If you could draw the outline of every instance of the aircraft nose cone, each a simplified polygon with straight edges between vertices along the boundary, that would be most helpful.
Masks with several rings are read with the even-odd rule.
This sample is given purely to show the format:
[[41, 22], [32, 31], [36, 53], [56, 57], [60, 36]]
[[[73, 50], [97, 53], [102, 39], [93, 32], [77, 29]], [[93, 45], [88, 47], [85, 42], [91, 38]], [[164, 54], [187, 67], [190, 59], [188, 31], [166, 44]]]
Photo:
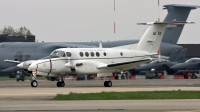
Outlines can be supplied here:
[[37, 65], [34, 63], [32, 64], [28, 67], [29, 72], [30, 71], [35, 70], [37, 69]]
[[17, 67], [22, 68], [23, 68], [23, 66], [24, 62], [23, 62], [19, 64], [17, 64]]

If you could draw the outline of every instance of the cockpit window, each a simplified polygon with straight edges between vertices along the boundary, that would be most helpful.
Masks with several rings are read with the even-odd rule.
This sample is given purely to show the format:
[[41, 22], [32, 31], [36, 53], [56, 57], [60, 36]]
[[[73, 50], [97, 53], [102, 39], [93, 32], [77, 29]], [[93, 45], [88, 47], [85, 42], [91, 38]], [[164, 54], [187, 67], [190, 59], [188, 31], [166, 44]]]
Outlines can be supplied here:
[[64, 52], [62, 56], [63, 57], [65, 57], [66, 56]]
[[71, 52], [66, 52], [66, 56], [69, 57], [71, 57]]
[[50, 54], [53, 58], [54, 56], [57, 57], [55, 56], [59, 57], [63, 56], [64, 52], [62, 51], [54, 51]]
[[200, 58], [190, 58], [192, 59], [188, 59], [185, 63], [189, 63], [197, 61], [200, 61]]

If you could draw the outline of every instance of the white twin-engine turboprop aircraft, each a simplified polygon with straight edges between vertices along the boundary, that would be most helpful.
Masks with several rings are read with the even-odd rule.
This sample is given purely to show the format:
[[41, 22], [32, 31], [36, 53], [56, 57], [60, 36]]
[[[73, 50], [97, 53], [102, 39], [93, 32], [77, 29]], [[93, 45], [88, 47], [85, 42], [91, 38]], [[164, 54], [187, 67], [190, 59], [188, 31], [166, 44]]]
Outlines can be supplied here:
[[[194, 23], [192, 22], [177, 22], [173, 21], [173, 22], [157, 22], [141, 23], [138, 24], [142, 25], [149, 25], [148, 29], [145, 32], [141, 39], [137, 45], [137, 48], [133, 48], [133, 46], [131, 45], [115, 47], [116, 48], [102, 48], [102, 45], [98, 48], [64, 48], [58, 49], [52, 52], [48, 58], [44, 58], [33, 62], [28, 68], [29, 71], [33, 71], [33, 74], [41, 75], [46, 76], [61, 76], [61, 74], [69, 74], [73, 73], [78, 74], [96, 74], [98, 78], [99, 77], [104, 76], [112, 76], [114, 72], [119, 72], [131, 69], [136, 67], [136, 65], [147, 61], [151, 61], [151, 56], [157, 54], [158, 49], [160, 45], [165, 29], [166, 26], [170, 24], [177, 24]], [[64, 80], [61, 78], [57, 83], [58, 88], [59, 87], [64, 87], [65, 85]], [[109, 80], [104, 82], [104, 86], [107, 87], [111, 87], [113, 83]], [[32, 87], [37, 87], [38, 83], [34, 78], [31, 83]], [[19, 63], [18, 67], [22, 66]]]

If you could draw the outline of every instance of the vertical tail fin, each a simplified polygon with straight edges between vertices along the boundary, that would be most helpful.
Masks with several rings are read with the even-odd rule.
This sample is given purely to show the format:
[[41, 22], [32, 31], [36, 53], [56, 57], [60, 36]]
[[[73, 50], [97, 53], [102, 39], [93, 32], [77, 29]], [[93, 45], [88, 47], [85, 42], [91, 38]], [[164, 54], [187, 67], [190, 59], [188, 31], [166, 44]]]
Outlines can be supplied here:
[[186, 53], [187, 49], [185, 48], [186, 49], [182, 49], [179, 54], [175, 61], [176, 62], [182, 63], [185, 62]]
[[139, 25], [150, 25], [145, 32], [139, 42], [137, 46], [137, 50], [143, 51], [147, 51], [148, 52], [157, 54], [157, 52], [164, 34], [166, 26], [169, 25], [176, 25], [181, 24], [192, 23], [194, 22], [153, 22], [149, 23], [139, 23]]
[[[200, 6], [187, 5], [175, 4], [171, 4], [167, 5], [163, 5], [164, 9], [167, 9], [168, 13], [166, 17], [163, 22], [178, 21], [186, 21], [188, 17], [191, 10], [198, 8], [200, 8]], [[182, 31], [184, 27], [184, 24], [180, 24], [178, 25], [168, 25], [166, 29], [163, 37], [162, 42], [174, 44], [177, 44], [178, 41]]]
[[169, 61], [170, 61], [174, 62], [177, 58], [179, 54], [179, 51], [178, 50], [174, 50], [171, 55], [170, 54]]

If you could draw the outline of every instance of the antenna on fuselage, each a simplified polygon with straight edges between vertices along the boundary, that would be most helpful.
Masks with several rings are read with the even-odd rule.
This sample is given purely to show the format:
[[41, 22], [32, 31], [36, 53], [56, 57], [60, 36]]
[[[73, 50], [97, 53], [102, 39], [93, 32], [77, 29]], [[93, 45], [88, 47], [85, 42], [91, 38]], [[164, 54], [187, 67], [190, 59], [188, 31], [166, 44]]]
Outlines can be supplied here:
[[99, 48], [102, 48], [102, 42], [100, 40], [99, 44]]

